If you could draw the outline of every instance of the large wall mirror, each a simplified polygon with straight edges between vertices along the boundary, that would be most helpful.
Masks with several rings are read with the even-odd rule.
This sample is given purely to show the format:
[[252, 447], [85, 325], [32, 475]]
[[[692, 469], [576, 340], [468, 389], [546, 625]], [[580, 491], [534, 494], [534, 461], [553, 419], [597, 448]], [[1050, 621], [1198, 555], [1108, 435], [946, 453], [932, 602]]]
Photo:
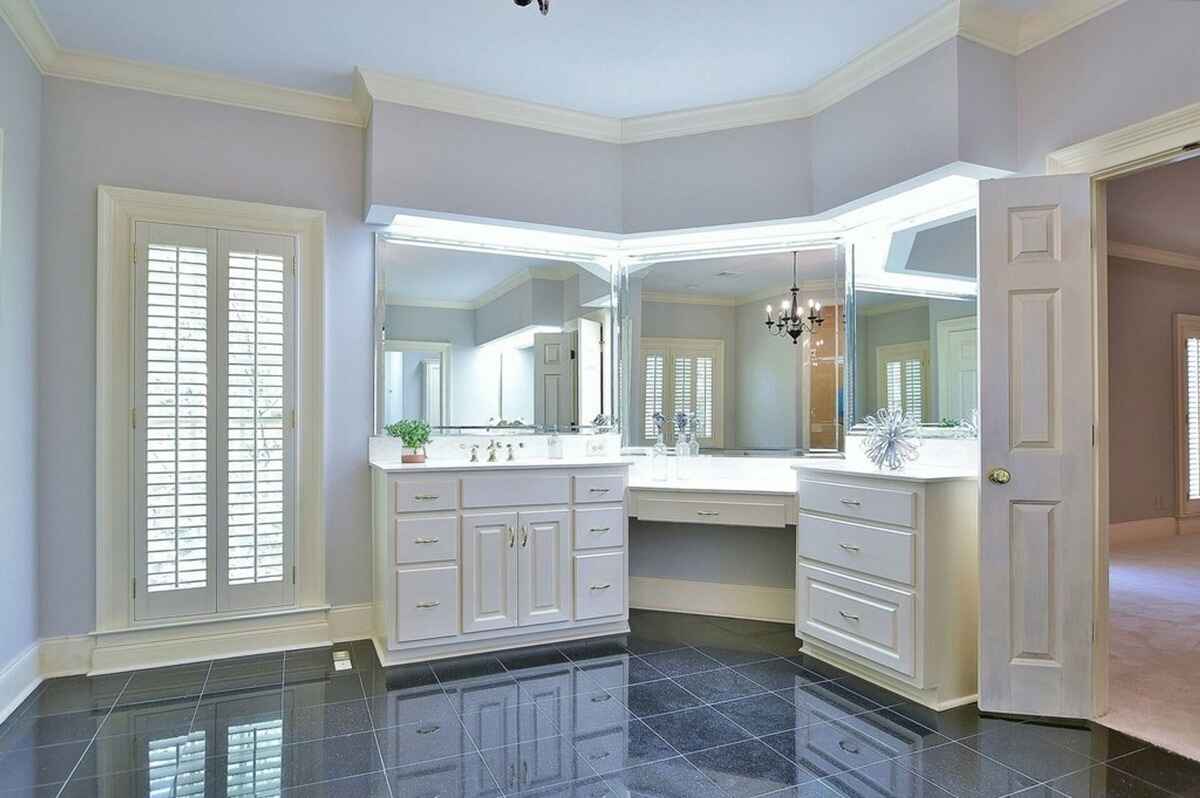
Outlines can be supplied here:
[[428, 421], [435, 435], [604, 431], [615, 426], [614, 317], [612, 278], [608, 266], [474, 249], [457, 249], [418, 244], [383, 233], [376, 235], [377, 322], [376, 431], [402, 418]]
[[978, 403], [978, 336], [976, 222], [973, 212], [906, 228], [856, 246], [851, 337], [853, 341], [851, 408], [857, 424], [884, 408], [906, 413], [920, 422], [926, 434], [975, 435]]
[[[629, 267], [625, 294], [629, 319], [630, 398], [625, 428], [627, 446], [652, 446], [656, 438], [655, 414], [671, 419], [680, 410], [690, 415], [701, 450], [712, 455], [793, 456], [844, 449], [847, 269], [844, 248], [831, 242], [782, 251], [658, 261]], [[673, 443], [675, 425], [666, 423], [665, 442]]]

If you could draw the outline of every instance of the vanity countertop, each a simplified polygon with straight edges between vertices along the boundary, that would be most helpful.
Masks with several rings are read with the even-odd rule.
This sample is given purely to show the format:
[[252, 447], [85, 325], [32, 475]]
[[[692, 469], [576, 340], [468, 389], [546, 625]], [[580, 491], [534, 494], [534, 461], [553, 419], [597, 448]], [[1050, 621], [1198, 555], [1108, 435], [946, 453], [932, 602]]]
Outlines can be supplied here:
[[978, 471], [973, 467], [963, 465], [955, 466], [916, 462], [908, 464], [898, 471], [881, 470], [866, 462], [835, 459], [816, 459], [792, 463], [792, 469], [802, 473], [809, 472], [878, 478], [898, 481], [931, 482], [978, 479]]
[[429, 460], [424, 463], [402, 463], [399, 458], [380, 457], [370, 459], [370, 466], [381, 471], [399, 473], [425, 473], [471, 471], [499, 471], [628, 466], [633, 462], [633, 458], [608, 456], [554, 459], [544, 458], [533, 458], [508, 462], [503, 461], [492, 463], [486, 461], [474, 463], [464, 460]]
[[635, 490], [674, 492], [731, 493], [779, 495], [791, 495], [796, 492], [795, 475], [789, 466], [800, 461], [796, 458], [704, 457], [692, 465], [692, 474], [684, 479], [675, 478], [673, 474], [675, 463], [670, 462], [672, 477], [663, 481], [653, 480], [649, 457], [640, 457], [630, 473], [629, 488]]

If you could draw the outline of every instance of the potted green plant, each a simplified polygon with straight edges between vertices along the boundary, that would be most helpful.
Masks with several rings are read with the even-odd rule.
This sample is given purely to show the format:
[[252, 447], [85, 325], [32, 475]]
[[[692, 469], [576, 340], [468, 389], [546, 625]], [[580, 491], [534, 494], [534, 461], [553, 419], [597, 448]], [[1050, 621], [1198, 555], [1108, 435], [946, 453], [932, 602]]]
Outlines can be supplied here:
[[388, 425], [384, 428], [389, 436], [401, 439], [406, 450], [402, 455], [402, 463], [424, 463], [426, 459], [425, 447], [431, 440], [431, 427], [426, 421], [419, 419], [402, 419], [394, 423]]

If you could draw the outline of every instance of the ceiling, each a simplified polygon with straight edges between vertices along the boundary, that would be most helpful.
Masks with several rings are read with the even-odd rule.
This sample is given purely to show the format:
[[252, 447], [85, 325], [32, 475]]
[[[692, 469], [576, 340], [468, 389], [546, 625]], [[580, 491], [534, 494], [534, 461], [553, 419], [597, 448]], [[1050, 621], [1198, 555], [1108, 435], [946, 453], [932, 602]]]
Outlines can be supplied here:
[[[349, 96], [355, 66], [612, 117], [631, 117], [800, 91], [945, 5], [943, 0], [762, 0], [753, 4], [711, 0], [662, 0], [658, 2], [553, 0], [549, 17], [542, 18], [534, 7], [518, 8], [509, 0], [454, 0], [450, 2], [403, 0], [359, 0], [334, 6], [322, 0], [208, 0], [186, 3], [150, 0], [36, 0], [59, 46], [328, 94]], [[987, 0], [1020, 13], [1042, 4], [1042, 0]]]
[[1194, 258], [1200, 257], [1200, 181], [1200, 155], [1187, 160], [1157, 167], [1112, 180], [1107, 186], [1108, 238], [1113, 241], [1177, 253]]
[[557, 271], [571, 265], [558, 261], [398, 244], [383, 244], [379, 250], [379, 266], [384, 272], [388, 304], [403, 302], [471, 304], [492, 289], [508, 280], [528, 271], [548, 269]]
[[[781, 297], [792, 282], [792, 256], [790, 252], [664, 263], [654, 264], [641, 273], [643, 278], [643, 291], [681, 296], [714, 297], [729, 299], [744, 299], [778, 291]], [[829, 249], [800, 251], [798, 261], [798, 276], [800, 281], [827, 280], [834, 278], [836, 264], [834, 251]]]

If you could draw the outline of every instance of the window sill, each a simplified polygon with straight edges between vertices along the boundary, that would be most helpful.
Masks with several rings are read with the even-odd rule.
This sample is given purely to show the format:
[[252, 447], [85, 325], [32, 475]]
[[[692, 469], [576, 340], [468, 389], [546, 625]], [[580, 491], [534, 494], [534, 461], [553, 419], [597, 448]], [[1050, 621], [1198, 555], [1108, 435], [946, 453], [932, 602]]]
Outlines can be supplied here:
[[93, 636], [99, 640], [106, 637], [148, 632], [224, 626], [234, 623], [264, 619], [283, 619], [314, 615], [323, 615], [331, 609], [329, 604], [306, 607], [292, 607], [223, 614], [206, 615], [165, 621], [157, 620], [135, 623], [127, 627], [94, 631]]

